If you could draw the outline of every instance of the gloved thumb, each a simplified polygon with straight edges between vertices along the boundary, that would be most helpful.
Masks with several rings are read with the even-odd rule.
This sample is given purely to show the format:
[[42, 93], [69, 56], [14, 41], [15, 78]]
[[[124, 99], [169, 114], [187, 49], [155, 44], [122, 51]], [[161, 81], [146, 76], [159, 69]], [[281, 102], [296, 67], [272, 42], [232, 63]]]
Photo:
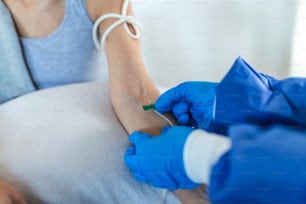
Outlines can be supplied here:
[[133, 154], [131, 154], [127, 151], [124, 156], [124, 160], [127, 167], [132, 171], [133, 171], [133, 172], [138, 170], [138, 157]]
[[145, 178], [147, 177], [145, 177], [139, 172], [135, 172], [134, 170], [133, 175], [135, 178], [137, 180], [141, 182], [146, 182], [147, 184], [148, 180]]

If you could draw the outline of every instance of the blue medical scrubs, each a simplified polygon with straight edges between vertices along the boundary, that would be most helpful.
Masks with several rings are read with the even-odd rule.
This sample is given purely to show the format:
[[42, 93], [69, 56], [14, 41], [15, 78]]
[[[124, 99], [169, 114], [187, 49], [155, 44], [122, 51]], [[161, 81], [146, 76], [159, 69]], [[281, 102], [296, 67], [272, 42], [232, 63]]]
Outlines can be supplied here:
[[266, 75], [257, 72], [248, 65], [242, 58], [238, 58], [231, 69], [218, 86], [216, 92], [216, 105], [215, 120], [210, 128], [215, 132], [225, 134], [231, 139], [232, 147], [213, 167], [211, 173], [209, 190], [210, 198], [213, 203], [246, 204], [272, 203], [299, 204], [306, 203], [306, 78], [290, 78], [283, 80], [278, 80]]

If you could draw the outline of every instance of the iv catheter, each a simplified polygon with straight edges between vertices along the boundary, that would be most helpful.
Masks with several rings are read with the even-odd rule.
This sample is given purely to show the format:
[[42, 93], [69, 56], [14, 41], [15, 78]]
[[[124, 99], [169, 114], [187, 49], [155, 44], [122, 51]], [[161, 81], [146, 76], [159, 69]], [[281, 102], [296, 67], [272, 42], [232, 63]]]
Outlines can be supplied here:
[[164, 115], [163, 115], [156, 110], [154, 106], [154, 104], [150, 104], [148, 105], [144, 105], [143, 108], [146, 112], [147, 111], [153, 109], [153, 110], [155, 113], [156, 114], [161, 118], [167, 122], [170, 126], [174, 126], [174, 124], [170, 121], [172, 120], [170, 120]]

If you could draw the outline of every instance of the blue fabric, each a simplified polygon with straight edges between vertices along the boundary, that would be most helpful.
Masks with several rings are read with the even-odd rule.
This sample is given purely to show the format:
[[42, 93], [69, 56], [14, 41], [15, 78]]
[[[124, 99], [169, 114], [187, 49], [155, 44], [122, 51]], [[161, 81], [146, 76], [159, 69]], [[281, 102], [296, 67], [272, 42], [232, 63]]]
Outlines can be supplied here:
[[5, 102], [16, 97], [26, 94], [35, 90], [33, 83], [27, 69], [22, 53], [19, 40], [10, 14], [5, 6], [1, 0], [0, 2], [0, 51], [0, 104]]
[[148, 183], [156, 187], [165, 188], [172, 190], [178, 189], [179, 188], [186, 189], [194, 188], [199, 185], [191, 181], [186, 174], [183, 159], [183, 152], [185, 141], [193, 129], [189, 127], [178, 126], [176, 127], [168, 127], [164, 128], [160, 136], [156, 137], [140, 132], [135, 132], [129, 136], [129, 140], [134, 144], [129, 147], [125, 154], [125, 163], [132, 172], [135, 178], [139, 181]]
[[272, 126], [268, 128], [259, 128], [258, 126], [244, 125], [230, 127], [228, 134], [232, 141], [232, 149], [222, 157], [212, 170], [209, 189], [209, 195], [212, 203], [241, 204], [249, 203], [249, 204], [272, 203], [297, 204], [306, 203], [306, 153], [305, 149], [306, 145], [306, 129], [296, 129], [283, 126]]
[[283, 80], [277, 80], [270, 76], [258, 73], [240, 57], [235, 62], [231, 69], [225, 77], [219, 84], [216, 89], [216, 101], [215, 120], [212, 126], [215, 132], [219, 133], [226, 134], [229, 126], [238, 124], [249, 123], [264, 126], [268, 126], [276, 124], [284, 124], [296, 127], [306, 127], [306, 79], [302, 78], [290, 78]]
[[229, 72], [216, 88], [216, 114], [214, 126], [216, 132], [222, 132], [229, 135], [232, 142], [232, 149], [222, 157], [212, 170], [209, 192], [212, 203], [227, 203], [231, 204], [250, 203], [284, 203], [297, 204], [306, 202], [306, 150], [306, 103], [305, 99], [306, 87], [306, 78], [290, 78], [283, 80], [277, 80], [270, 76], [258, 73], [247, 64], [242, 58], [238, 58]]
[[178, 123], [181, 125], [185, 125], [202, 128], [208, 130], [211, 125], [213, 118], [214, 107], [215, 91], [217, 83], [207, 82], [196, 82], [186, 82], [182, 83], [175, 87], [169, 90], [160, 96], [155, 103], [155, 108], [158, 112], [163, 113], [169, 112], [171, 111], [176, 118]]
[[66, 6], [64, 18], [57, 30], [48, 36], [40, 38], [22, 38], [22, 44], [24, 49], [25, 57], [34, 80], [37, 85], [40, 89], [67, 84], [94, 80], [97, 67], [91, 66], [91, 63], [97, 52], [92, 39], [92, 31], [93, 23], [88, 15], [85, 0], [66, 0]]

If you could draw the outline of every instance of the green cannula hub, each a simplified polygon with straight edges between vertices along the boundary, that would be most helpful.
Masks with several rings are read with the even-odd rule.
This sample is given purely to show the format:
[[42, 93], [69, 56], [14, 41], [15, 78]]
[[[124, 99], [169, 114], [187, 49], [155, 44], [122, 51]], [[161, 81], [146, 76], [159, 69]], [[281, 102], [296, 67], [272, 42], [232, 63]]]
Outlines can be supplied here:
[[154, 104], [151, 104], [147, 105], [143, 105], [143, 107], [144, 111], [148, 111], [149, 110], [154, 109]]

